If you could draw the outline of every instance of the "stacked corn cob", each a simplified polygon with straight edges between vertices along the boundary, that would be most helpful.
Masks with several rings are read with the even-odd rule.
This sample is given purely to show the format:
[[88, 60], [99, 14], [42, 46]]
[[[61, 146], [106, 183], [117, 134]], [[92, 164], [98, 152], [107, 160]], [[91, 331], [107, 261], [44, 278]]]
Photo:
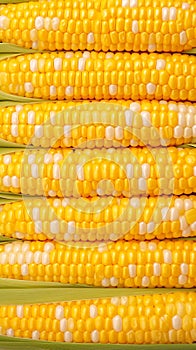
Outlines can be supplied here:
[[[178, 52], [196, 48], [196, 5], [194, 0], [179, 1], [158, 0], [56, 1], [52, 0], [0, 5], [0, 38], [2, 51], [11, 53], [0, 57], [0, 98], [11, 102], [3, 102], [0, 108], [0, 135], [2, 147], [0, 151], [0, 231], [2, 243], [0, 247], [0, 275], [2, 288], [28, 286], [31, 297], [20, 303], [24, 290], [18, 294], [5, 288], [0, 307], [0, 331], [3, 340], [17, 338], [20, 348], [25, 344], [44, 347], [61, 349], [71, 349], [71, 343], [86, 343], [116, 344], [123, 348], [123, 344], [183, 344], [196, 342], [196, 241], [196, 150], [194, 146], [196, 139], [196, 56]], [[75, 289], [75, 285], [100, 287], [88, 289]], [[22, 338], [31, 338], [30, 343], [23, 343]], [[37, 296], [32, 287], [40, 287]], [[45, 287], [51, 288], [48, 297]]]

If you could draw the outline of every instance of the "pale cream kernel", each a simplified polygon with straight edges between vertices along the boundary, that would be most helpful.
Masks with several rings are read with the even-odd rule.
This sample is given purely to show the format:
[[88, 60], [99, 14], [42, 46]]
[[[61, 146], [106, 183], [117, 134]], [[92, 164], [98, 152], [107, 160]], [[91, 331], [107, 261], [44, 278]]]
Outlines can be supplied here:
[[43, 125], [35, 125], [35, 136], [36, 138], [40, 138], [43, 137], [44, 132], [43, 131]]
[[114, 287], [118, 286], [118, 279], [117, 278], [113, 276], [113, 277], [110, 278], [110, 283], [112, 287]]
[[172, 317], [172, 325], [173, 329], [178, 330], [180, 330], [182, 327], [182, 320], [180, 316], [178, 315], [176, 315]]
[[196, 166], [194, 166], [193, 171], [193, 175], [196, 176]]
[[155, 229], [155, 222], [152, 221], [148, 223], [147, 226], [147, 233], [153, 233], [153, 232]]
[[188, 39], [187, 38], [186, 31], [182, 31], [181, 33], [180, 31], [180, 43], [181, 45], [185, 45], [186, 44]]
[[0, 16], [0, 29], [7, 30], [5, 29], [9, 29], [10, 19], [6, 16]]
[[52, 29], [51, 22], [51, 18], [49, 17], [45, 17], [44, 20], [44, 28], [48, 31], [50, 31]]
[[54, 59], [54, 69], [57, 71], [61, 71], [62, 69], [62, 62], [63, 64], [62, 58], [58, 57]]
[[166, 65], [166, 61], [163, 59], [158, 59], [156, 65], [156, 69], [159, 70], [164, 70]]
[[169, 16], [169, 20], [174, 20], [175, 21], [177, 17], [177, 9], [175, 7], [171, 7], [170, 9]]
[[55, 247], [53, 243], [51, 242], [47, 242], [46, 244], [45, 242], [44, 248], [44, 252], [50, 253], [51, 251], [55, 249]]
[[186, 220], [185, 216], [181, 216], [179, 217], [180, 225], [180, 229], [182, 230], [186, 230], [188, 228], [188, 224]]
[[13, 112], [12, 114], [11, 123], [14, 124], [18, 124], [19, 122], [18, 117], [18, 113], [17, 112]]
[[34, 89], [34, 88], [31, 82], [25, 82], [24, 84], [24, 88], [26, 93], [32, 93]]
[[39, 176], [39, 171], [38, 164], [31, 164], [31, 173], [33, 178], [38, 178]]
[[134, 174], [133, 169], [133, 164], [127, 164], [126, 169], [127, 178], [129, 178], [129, 179], [133, 177]]
[[27, 123], [30, 124], [35, 124], [35, 111], [31, 110], [32, 111], [28, 111], [27, 118]]
[[138, 180], [138, 187], [140, 191], [145, 192], [147, 189], [147, 185], [146, 180], [142, 177], [141, 176]]
[[23, 318], [24, 314], [24, 306], [22, 305], [17, 305], [16, 308], [16, 316], [19, 318]]
[[136, 197], [132, 197], [130, 200], [130, 205], [134, 208], [139, 208], [140, 206], [140, 199]]
[[[193, 201], [190, 199], [185, 199], [184, 202], [184, 206], [185, 210], [188, 210], [193, 208]], [[194, 168], [196, 169], [196, 165]]]
[[173, 206], [170, 210], [169, 208], [170, 218], [172, 222], [178, 220], [179, 216], [179, 211], [174, 207]]
[[170, 11], [168, 7], [163, 7], [162, 10], [162, 20], [164, 21], [168, 21], [169, 19], [169, 15]]
[[50, 121], [52, 125], [56, 125], [56, 112], [55, 111], [51, 111], [50, 114]]
[[60, 179], [61, 175], [60, 167], [59, 164], [54, 164], [53, 167], [53, 178], [56, 179]]
[[58, 320], [60, 320], [64, 318], [64, 307], [62, 305], [58, 305], [55, 310], [55, 318]]
[[138, 6], [138, 0], [129, 0], [130, 2], [130, 7], [133, 8]]
[[7, 165], [7, 164], [11, 164], [12, 158], [11, 160], [11, 155], [6, 155], [4, 156], [3, 157], [3, 163]]
[[130, 0], [122, 0], [122, 7], [129, 7], [130, 5]]
[[8, 263], [8, 253], [4, 252], [0, 253], [0, 264], [2, 264], [3, 265]]
[[158, 263], [154, 263], [153, 266], [153, 275], [156, 276], [160, 276], [161, 274], [161, 265]]
[[49, 164], [53, 163], [53, 158], [52, 154], [48, 153], [47, 152], [44, 156], [44, 164]]
[[120, 126], [116, 126], [115, 129], [115, 136], [116, 140], [122, 140], [123, 138], [123, 128]]
[[43, 252], [42, 255], [42, 263], [43, 265], [47, 265], [50, 264], [50, 260], [49, 253], [45, 252]]
[[60, 331], [63, 332], [67, 331], [67, 319], [66, 318], [62, 318], [61, 320], [60, 318]]
[[95, 40], [94, 38], [94, 34], [95, 33], [92, 32], [88, 33], [87, 38], [87, 43], [89, 44], [93, 44]]
[[156, 85], [152, 83], [148, 83], [146, 86], [147, 93], [150, 94], [150, 95], [155, 93], [156, 89]]
[[50, 190], [49, 189], [48, 194], [50, 197], [55, 197], [56, 195], [56, 191]]
[[11, 252], [10, 251], [8, 258], [8, 262], [10, 265], [14, 265], [16, 262], [16, 254]]
[[14, 335], [14, 330], [11, 328], [10, 328], [6, 330], [6, 335], [9, 337], [13, 337]]
[[183, 137], [184, 130], [182, 126], [180, 125], [178, 125], [174, 127], [174, 138], [178, 138], [176, 139]]
[[76, 169], [77, 175], [78, 180], [83, 181], [84, 181], [84, 169], [82, 165], [76, 165]]
[[39, 340], [40, 336], [40, 332], [36, 330], [35, 329], [32, 333], [32, 339], [35, 340]]
[[56, 96], [57, 94], [57, 88], [53, 85], [51, 85], [49, 89], [50, 92], [50, 96]]
[[23, 265], [21, 264], [25, 263], [25, 258], [24, 253], [20, 252], [18, 252], [16, 257], [17, 261], [18, 264]]
[[150, 165], [148, 163], [144, 163], [143, 165], [142, 163], [142, 176], [146, 179], [150, 177]]
[[29, 251], [25, 253], [25, 260], [27, 264], [30, 264], [34, 262], [34, 253], [30, 251]]
[[192, 134], [192, 129], [189, 127], [185, 127], [184, 130], [184, 135], [183, 133], [184, 138], [191, 138]]
[[169, 220], [169, 208], [168, 207], [164, 207], [161, 209], [162, 219], [162, 220], [166, 220], [164, 221]]
[[114, 138], [114, 127], [112, 126], [107, 126], [105, 129], [105, 136], [107, 140], [113, 140]]
[[35, 221], [40, 220], [40, 208], [36, 207], [35, 206], [32, 210], [32, 216], [33, 220], [37, 220]]
[[184, 237], [188, 237], [191, 233], [191, 229], [192, 228], [188, 227], [186, 229], [182, 231], [182, 236]]
[[141, 113], [143, 125], [147, 127], [150, 127], [151, 125], [151, 117], [150, 112], [146, 111], [142, 111]]
[[124, 113], [125, 113], [125, 117], [126, 125], [128, 126], [132, 126], [133, 116], [133, 111], [128, 109], [126, 109]]
[[52, 234], [58, 234], [60, 229], [59, 224], [59, 220], [53, 220], [52, 222], [51, 220], [50, 226], [50, 230]]
[[37, 233], [38, 234], [42, 232], [42, 222], [43, 221], [39, 220], [34, 222], [35, 226], [35, 233]]
[[96, 318], [98, 314], [97, 307], [96, 305], [92, 304], [90, 306], [90, 317], [92, 318]]
[[190, 266], [186, 263], [182, 263], [180, 266], [181, 272], [183, 275], [188, 275], [189, 267]]
[[186, 10], [190, 9], [190, 4], [186, 2], [183, 2], [182, 5], [182, 9]]
[[67, 230], [69, 234], [74, 234], [76, 230], [76, 225], [74, 221], [68, 221], [67, 226], [68, 226]]
[[41, 264], [42, 258], [42, 252], [40, 251], [36, 251], [34, 254], [34, 263], [39, 264]]
[[11, 132], [12, 136], [17, 137], [18, 137], [18, 125], [16, 124], [12, 124], [11, 127]]
[[139, 225], [139, 234], [142, 235], [146, 234], [147, 232], [147, 224], [144, 222], [140, 222]]
[[91, 332], [91, 339], [93, 343], [98, 343], [99, 341], [99, 332], [96, 330], [95, 330]]
[[71, 125], [65, 125], [64, 128], [64, 136], [68, 138], [71, 137], [71, 133], [72, 127]]
[[132, 102], [130, 105], [130, 107], [129, 107], [131, 111], [136, 112], [140, 112], [141, 111], [141, 107], [140, 103], [136, 102]]
[[111, 304], [118, 306], [120, 303], [120, 298], [118, 297], [112, 297], [111, 300]]
[[168, 249], [164, 249], [163, 252], [163, 257], [164, 263], [168, 264], [172, 264], [172, 252], [169, 250]]
[[57, 17], [54, 17], [51, 21], [51, 25], [53, 30], [56, 31], [59, 29], [60, 21], [61, 20]]
[[139, 32], [139, 25], [138, 20], [133, 20], [132, 23], [132, 31], [135, 35], [136, 34]]
[[68, 96], [73, 96], [74, 90], [72, 86], [67, 86], [65, 89], [65, 94]]
[[102, 286], [105, 287], [109, 287], [110, 283], [109, 279], [107, 278], [103, 278], [102, 281]]
[[117, 85], [111, 84], [109, 86], [109, 93], [111, 96], [115, 96], [117, 93], [118, 89]]
[[35, 19], [35, 29], [40, 30], [44, 28], [44, 18], [41, 16], [37, 16]]
[[150, 280], [148, 276], [143, 276], [142, 278], [142, 282], [141, 283], [143, 287], [148, 287], [150, 283]]
[[85, 66], [86, 60], [83, 56], [82, 58], [79, 58], [78, 61], [78, 70], [80, 71], [84, 71], [85, 70]]
[[27, 242], [25, 242], [23, 243], [21, 248], [22, 252], [29, 252], [30, 250], [30, 244]]
[[123, 331], [122, 330], [122, 318], [118, 315], [117, 315], [113, 317], [112, 322], [113, 329], [117, 332]]
[[33, 43], [37, 42], [38, 38], [38, 33], [36, 29], [34, 27], [31, 31], [30, 29], [30, 39]]
[[31, 59], [30, 62], [30, 70], [33, 72], [37, 72], [38, 70], [38, 63], [37, 59]]
[[100, 243], [98, 246], [98, 252], [102, 253], [108, 250], [108, 248], [106, 243]]
[[73, 336], [71, 332], [70, 331], [66, 331], [64, 334], [64, 341], [67, 342], [72, 342], [73, 340]]
[[21, 267], [21, 275], [23, 276], [27, 276], [29, 272], [28, 267], [28, 265], [26, 264], [22, 264]]
[[128, 267], [129, 272], [129, 276], [132, 278], [136, 277], [136, 265], [134, 264], [129, 264]]
[[7, 175], [3, 177], [3, 186], [8, 187], [12, 186], [11, 185], [11, 179], [9, 175]]

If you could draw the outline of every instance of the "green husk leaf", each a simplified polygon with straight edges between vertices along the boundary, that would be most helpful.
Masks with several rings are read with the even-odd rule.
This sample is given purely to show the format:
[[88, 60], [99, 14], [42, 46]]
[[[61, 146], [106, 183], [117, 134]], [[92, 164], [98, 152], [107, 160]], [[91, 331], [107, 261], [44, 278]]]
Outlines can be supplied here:
[[23, 150], [23, 148], [19, 147], [12, 148], [11, 146], [11, 148], [7, 147], [8, 148], [0, 148], [0, 154], [4, 154], [11, 153]]
[[189, 54], [196, 55], [196, 48], [193, 48], [193, 49], [186, 51], [185, 51], [182, 53]]
[[[0, 101], [0, 108], [12, 106], [15, 106], [16, 104], [16, 102], [14, 101], [10, 101], [12, 100], [7, 101], [3, 100], [5, 101]], [[32, 103], [30, 104], [35, 104], [40, 103], [43, 101], [41, 100], [37, 101], [30, 102]], [[24, 104], [28, 104], [28, 102], [23, 103], [25, 102], [21, 103], [24, 105]]]
[[[19, 281], [12, 281], [12, 287], [8, 280], [10, 279], [5, 279], [5, 283], [3, 285], [3, 279], [0, 279], [0, 305], [26, 304], [45, 303], [66, 301], [77, 300], [86, 300], [91, 299], [117, 297], [139, 295], [147, 295], [173, 293], [179, 292], [179, 289], [159, 288], [150, 289], [140, 288], [104, 288], [92, 287], [94, 288], [85, 287], [82, 285], [65, 285], [58, 283], [46, 282], [44, 286], [44, 282], [40, 282], [22, 281], [27, 286], [21, 288], [17, 287]], [[183, 292], [196, 292], [196, 288], [194, 289], [183, 289]], [[46, 294], [46, 288], [50, 288], [50, 292]], [[6, 280], [9, 287], [5, 288]], [[13, 288], [14, 290], [14, 300], [13, 297]]]
[[37, 0], [0, 0], [0, 4], [10, 4], [14, 3], [12, 4], [16, 3], [20, 3], [34, 1], [39, 1]]
[[[24, 196], [25, 195], [19, 194], [15, 194], [8, 192], [0, 192], [0, 198], [5, 199], [7, 199], [11, 201], [19, 200], [23, 200], [22, 199]], [[28, 196], [26, 196], [26, 197], [30, 197]]]
[[195, 148], [196, 146], [196, 144], [191, 143], [189, 144], [184, 144], [176, 147], [181, 148]]
[[1, 139], [0, 140], [0, 149], [1, 147], [4, 148], [25, 148], [28, 146], [24, 145], [11, 142]]
[[47, 102], [47, 100], [41, 99], [31, 98], [23, 97], [11, 94], [6, 93], [2, 91], [0, 91], [0, 101], [4, 101], [5, 100], [9, 101], [10, 100], [16, 103], [25, 103], [42, 102]]
[[[7, 43], [0, 43], [0, 52], [4, 54], [20, 54], [24, 54], [40, 52], [41, 51], [26, 48], [18, 46], [18, 45]], [[18, 1], [14, 0], [16, 1], [10, 1], [14, 3], [19, 2], [25, 2], [24, 0], [22, 1]], [[2, 3], [2, 0], [0, 0], [0, 3]], [[6, 3], [7, 0], [5, 0]]]
[[125, 344], [102, 344], [80, 343], [70, 343], [54, 342], [33, 340], [17, 338], [14, 338], [14, 342], [12, 337], [0, 336], [0, 342], [1, 350], [11, 350], [9, 349], [20, 350], [22, 349], [27, 350], [46, 350], [44, 349], [51, 350], [94, 350], [98, 349], [103, 350], [114, 350], [112, 349], [121, 350], [167, 350], [196, 350], [196, 344], [149, 344], [145, 345]]

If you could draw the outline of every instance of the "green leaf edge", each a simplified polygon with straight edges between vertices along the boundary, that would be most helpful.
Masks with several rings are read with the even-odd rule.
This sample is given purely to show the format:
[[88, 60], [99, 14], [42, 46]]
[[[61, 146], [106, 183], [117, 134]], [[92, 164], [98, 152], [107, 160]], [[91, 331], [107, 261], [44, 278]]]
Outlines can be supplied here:
[[[59, 283], [47, 282], [41, 282], [22, 281], [23, 285], [20, 289], [20, 285], [22, 285], [21, 281], [5, 279], [4, 285], [1, 277], [0, 282], [0, 305], [26, 304], [45, 303], [82, 300], [105, 298], [115, 297], [130, 296], [143, 295], [166, 294], [182, 292], [182, 289], [168, 288], [125, 288], [108, 288], [90, 287], [82, 285], [64, 285]], [[192, 292], [196, 293], [196, 287], [191, 289], [183, 289], [183, 293]], [[46, 293], [46, 288], [50, 290], [49, 293]], [[12, 297], [14, 292], [14, 298]]]
[[[30, 49], [19, 46], [15, 44], [7, 43], [0, 43], [0, 51], [1, 53], [6, 55], [13, 54], [24, 54], [33, 53], [42, 52], [39, 50]], [[16, 1], [12, 1], [9, 3], [24, 2], [29, 2], [29, 0], [24, 1], [18, 1], [14, 0]], [[0, 0], [0, 2], [1, 4], [4, 0]], [[32, 1], [36, 1], [38, 0], [34, 0]], [[1, 54], [0, 56], [1, 58]], [[5, 0], [6, 1], [8, 0]]]
[[44, 349], [51, 350], [94, 350], [98, 349], [103, 350], [114, 350], [112, 349], [121, 350], [167, 350], [196, 350], [196, 344], [144, 344], [140, 345], [130, 344], [102, 344], [80, 343], [68, 343], [43, 341], [24, 339], [18, 338], [14, 338], [4, 336], [0, 336], [0, 342], [1, 350], [11, 350], [9, 349], [20, 350], [22, 349], [27, 350], [46, 350]]
[[26, 103], [39, 102], [47, 102], [47, 100], [41, 99], [31, 98], [23, 97], [11, 94], [6, 93], [2, 91], [0, 91], [0, 102], [6, 100], [8, 101], [12, 101], [16, 103], [24, 103], [22, 102]]

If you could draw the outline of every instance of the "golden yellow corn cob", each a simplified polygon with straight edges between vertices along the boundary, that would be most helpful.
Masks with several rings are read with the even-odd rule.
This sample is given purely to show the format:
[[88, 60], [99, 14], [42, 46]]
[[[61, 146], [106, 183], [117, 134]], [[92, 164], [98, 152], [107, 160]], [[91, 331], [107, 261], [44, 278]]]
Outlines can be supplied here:
[[184, 149], [172, 147], [164, 148], [144, 148], [119, 148], [84, 150], [56, 149], [22, 150], [0, 155], [0, 168], [1, 172], [0, 183], [0, 191], [45, 196], [56, 197], [86, 197], [99, 195], [101, 196], [108, 195], [130, 197], [136, 195], [145, 194], [153, 196], [163, 194], [190, 194], [196, 191], [196, 148], [184, 148]]
[[171, 293], [164, 294], [138, 295], [75, 301], [54, 303], [4, 305], [0, 306], [0, 330], [2, 335], [11, 337], [28, 338], [36, 340], [77, 343], [128, 344], [147, 344], [192, 343], [196, 341], [196, 293], [192, 292], [181, 292]]
[[[144, 100], [140, 102], [124, 101], [91, 102], [85, 101], [84, 103], [78, 102], [46, 102], [34, 104], [17, 104], [14, 106], [4, 107], [0, 107], [0, 138], [4, 140], [20, 144], [45, 147], [79, 147], [83, 148], [118, 147], [138, 146], [149, 145], [154, 147], [168, 145], [180, 145], [186, 143], [196, 143], [196, 104], [184, 103], [149, 101]], [[64, 132], [70, 127], [69, 133]]]
[[27, 198], [21, 201], [5, 204], [0, 206], [0, 234], [10, 237], [28, 240], [38, 240], [55, 239], [59, 241], [82, 241], [86, 242], [103, 241], [115, 241], [122, 237], [126, 240], [134, 239], [141, 240], [147, 239], [148, 240], [156, 238], [160, 239], [181, 237], [196, 236], [196, 195], [191, 196], [173, 196], [172, 198], [168, 196], [152, 197], [148, 198], [144, 197], [134, 197], [130, 200], [126, 198], [115, 198], [109, 197], [105, 198], [85, 199], [71, 199], [35, 198]]
[[97, 100], [106, 99], [130, 99], [134, 100], [147, 99], [185, 101], [196, 101], [196, 84], [195, 80], [196, 70], [196, 56], [192, 55], [174, 54], [142, 54], [118, 53], [74, 52], [57, 52], [52, 53], [38, 53], [2, 59], [0, 62], [0, 90], [6, 93], [33, 98], [40, 98], [54, 100], [93, 99]]
[[66, 244], [62, 244], [54, 242], [24, 242], [20, 241], [0, 245], [0, 277], [13, 279], [37, 281], [59, 282], [67, 284], [82, 284], [106, 287], [164, 287], [189, 288], [196, 287], [196, 242], [191, 240], [184, 240], [169, 240], [145, 242], [132, 241], [128, 242], [119, 240], [108, 244], [104, 243], [94, 244], [85, 242], [85, 246], [78, 242], [72, 242]]
[[54, 1], [32, 2], [21, 4], [4, 5], [0, 7], [0, 41], [9, 43], [13, 43], [23, 47], [44, 50], [92, 50], [101, 51], [157, 51], [174, 52], [186, 50], [196, 47], [196, 5], [194, 0], [179, 0], [174, 3], [167, 0], [158, 1], [152, 0], [115, 0], [103, 1], [85, 0], [59, 1]]

